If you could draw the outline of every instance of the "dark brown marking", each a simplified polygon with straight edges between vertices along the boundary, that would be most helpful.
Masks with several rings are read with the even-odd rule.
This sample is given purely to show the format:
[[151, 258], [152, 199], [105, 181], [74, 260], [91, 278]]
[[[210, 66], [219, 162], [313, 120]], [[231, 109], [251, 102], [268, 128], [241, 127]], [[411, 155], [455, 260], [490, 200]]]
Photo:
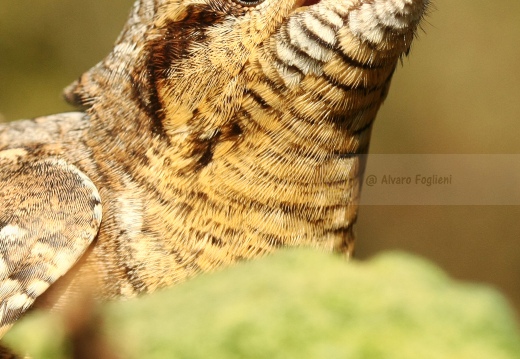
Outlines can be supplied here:
[[158, 30], [162, 36], [157, 36], [157, 40], [151, 41], [147, 48], [148, 55], [146, 70], [146, 76], [147, 80], [144, 85], [146, 92], [138, 86], [133, 89], [137, 89], [135, 96], [147, 95], [144, 106], [151, 119], [152, 132], [165, 138], [163, 103], [159, 92], [165, 85], [164, 81], [169, 81], [168, 76], [169, 72], [177, 66], [190, 60], [190, 49], [195, 44], [202, 44], [208, 41], [207, 32], [208, 28], [223, 22], [225, 15], [212, 9], [207, 5], [197, 4], [188, 6], [186, 10], [186, 16], [180, 21], [169, 21], [163, 28]]
[[271, 109], [271, 107], [265, 100], [262, 96], [250, 89], [248, 89], [247, 91], [246, 89], [246, 94], [249, 94], [253, 100], [259, 104], [262, 109]]

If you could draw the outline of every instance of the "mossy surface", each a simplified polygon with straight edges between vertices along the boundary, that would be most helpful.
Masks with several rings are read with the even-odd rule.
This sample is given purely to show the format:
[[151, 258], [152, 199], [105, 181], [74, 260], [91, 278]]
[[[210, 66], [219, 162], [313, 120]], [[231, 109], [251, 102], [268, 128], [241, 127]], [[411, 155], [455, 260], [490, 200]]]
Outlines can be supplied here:
[[[203, 275], [176, 287], [130, 301], [110, 303], [102, 308], [107, 338], [123, 353], [124, 358], [224, 358], [228, 359], [241, 358], [327, 358], [472, 359], [499, 359], [520, 358], [520, 339], [512, 311], [501, 295], [489, 287], [458, 282], [451, 279], [430, 262], [407, 254], [394, 252], [384, 254], [365, 262], [346, 262], [335, 256], [302, 249], [279, 252], [269, 257], [235, 266], [216, 273]], [[35, 358], [62, 358], [63, 334], [56, 319], [46, 314], [37, 314], [28, 317], [8, 334], [4, 341], [22, 353], [29, 353]]]

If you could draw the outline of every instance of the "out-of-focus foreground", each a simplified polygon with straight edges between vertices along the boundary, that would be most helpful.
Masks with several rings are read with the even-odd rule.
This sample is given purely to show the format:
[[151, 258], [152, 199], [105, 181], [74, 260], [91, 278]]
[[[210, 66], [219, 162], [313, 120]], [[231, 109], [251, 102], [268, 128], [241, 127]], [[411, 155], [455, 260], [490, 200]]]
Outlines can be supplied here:
[[[243, 263], [221, 272], [202, 275], [186, 283], [137, 299], [103, 305], [100, 309], [103, 325], [87, 331], [90, 344], [76, 357], [117, 358], [207, 358], [238, 359], [332, 358], [469, 359], [516, 359], [520, 350], [520, 339], [517, 326], [503, 296], [487, 287], [453, 281], [434, 265], [414, 256], [398, 252], [386, 253], [368, 261], [353, 261], [348, 266], [342, 258], [309, 250], [292, 249], [253, 262]], [[55, 314], [31, 313], [14, 327], [2, 341], [19, 353], [42, 359], [56, 359], [67, 358], [65, 339], [66, 331]], [[101, 341], [105, 355], [92, 352]]]

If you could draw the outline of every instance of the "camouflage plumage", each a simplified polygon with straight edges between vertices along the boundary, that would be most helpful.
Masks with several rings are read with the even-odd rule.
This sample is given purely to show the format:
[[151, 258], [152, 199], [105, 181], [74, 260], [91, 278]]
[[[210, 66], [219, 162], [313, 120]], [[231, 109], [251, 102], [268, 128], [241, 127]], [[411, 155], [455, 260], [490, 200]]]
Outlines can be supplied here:
[[[10, 235], [27, 251], [43, 240], [49, 246], [46, 255], [60, 267], [43, 273], [50, 288], [35, 303], [55, 307], [71, 301], [88, 286], [99, 298], [128, 297], [178, 282], [203, 271], [260, 255], [282, 246], [311, 246], [351, 255], [364, 162], [361, 155], [367, 152], [371, 128], [377, 112], [388, 91], [393, 72], [400, 57], [407, 52], [429, 0], [322, 0], [313, 4], [295, 0], [137, 0], [127, 24], [110, 55], [67, 88], [65, 97], [85, 111], [0, 125], [0, 156], [3, 175], [0, 179], [0, 213], [0, 252], [4, 261], [13, 257]], [[80, 216], [71, 230], [78, 240], [70, 242], [56, 241], [47, 232], [46, 211], [59, 211], [61, 216]], [[0, 294], [5, 310], [0, 313], [1, 325], [8, 328], [24, 310], [10, 311], [5, 291]], [[16, 223], [27, 224], [35, 220], [39, 225], [31, 230], [31, 241], [22, 240], [21, 234], [4, 229]], [[37, 203], [25, 211], [19, 211], [21, 198]], [[43, 276], [29, 268], [26, 274], [31, 280]], [[26, 293], [31, 282], [16, 283]], [[38, 264], [38, 258], [28, 257], [27, 262]], [[1, 288], [11, 273], [0, 278]], [[33, 296], [24, 303], [24, 309], [32, 304]], [[61, 256], [62, 249], [75, 255]]]

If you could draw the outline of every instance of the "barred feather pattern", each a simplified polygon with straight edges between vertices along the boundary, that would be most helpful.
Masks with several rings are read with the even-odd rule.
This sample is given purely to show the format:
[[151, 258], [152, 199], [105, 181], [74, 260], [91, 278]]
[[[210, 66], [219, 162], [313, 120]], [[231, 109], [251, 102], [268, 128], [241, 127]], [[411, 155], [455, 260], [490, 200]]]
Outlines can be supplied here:
[[[254, 2], [242, 0], [140, 0], [135, 3], [128, 22], [110, 54], [66, 89], [66, 98], [86, 112], [53, 118], [36, 125], [8, 125], [0, 128], [0, 144], [35, 152], [41, 158], [52, 155], [78, 167], [99, 190], [103, 211], [99, 234], [73, 269], [38, 299], [53, 307], [67, 302], [87, 283], [93, 283], [98, 298], [128, 297], [176, 283], [196, 274], [289, 246], [310, 246], [351, 256], [363, 172], [373, 121], [386, 96], [398, 60], [409, 52], [411, 42], [428, 6], [429, 0], [321, 0], [310, 5], [304, 0], [269, 0]], [[65, 117], [77, 122], [65, 138], [56, 128]], [[30, 127], [24, 142], [14, 139], [15, 126]], [[43, 143], [30, 134], [36, 128], [46, 135]]]

